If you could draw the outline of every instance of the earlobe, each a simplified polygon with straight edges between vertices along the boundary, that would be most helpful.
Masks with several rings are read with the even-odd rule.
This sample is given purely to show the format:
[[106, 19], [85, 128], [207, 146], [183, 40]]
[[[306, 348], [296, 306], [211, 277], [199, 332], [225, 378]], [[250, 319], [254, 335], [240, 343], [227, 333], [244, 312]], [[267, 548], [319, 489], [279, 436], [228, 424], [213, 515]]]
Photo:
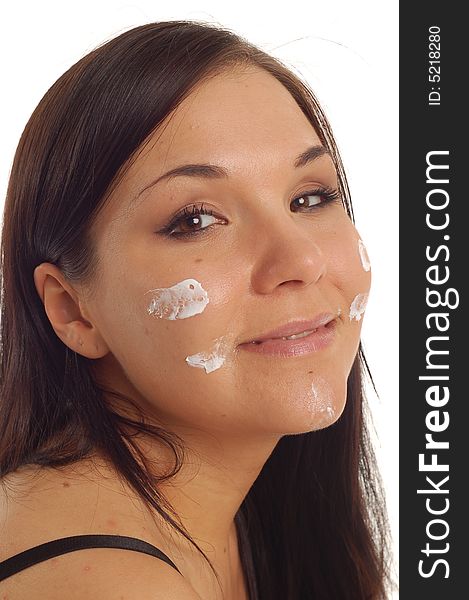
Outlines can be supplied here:
[[78, 294], [66, 280], [58, 267], [51, 263], [43, 263], [34, 269], [34, 281], [37, 292], [43, 303], [46, 314], [57, 336], [72, 350], [88, 358], [101, 358], [109, 352], [109, 348], [94, 324], [85, 318]]

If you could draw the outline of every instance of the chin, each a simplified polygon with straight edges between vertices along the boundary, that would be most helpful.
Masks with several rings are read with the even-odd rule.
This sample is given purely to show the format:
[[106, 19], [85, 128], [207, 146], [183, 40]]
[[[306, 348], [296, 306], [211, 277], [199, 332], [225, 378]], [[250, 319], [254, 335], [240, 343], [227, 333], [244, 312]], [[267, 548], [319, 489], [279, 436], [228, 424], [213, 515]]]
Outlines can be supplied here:
[[327, 428], [338, 420], [343, 412], [347, 399], [347, 389], [346, 380], [336, 380], [332, 383], [324, 377], [317, 375], [311, 383], [294, 397], [292, 391], [290, 395], [291, 401], [283, 404], [287, 413], [284, 417], [282, 426], [285, 435], [304, 433]]

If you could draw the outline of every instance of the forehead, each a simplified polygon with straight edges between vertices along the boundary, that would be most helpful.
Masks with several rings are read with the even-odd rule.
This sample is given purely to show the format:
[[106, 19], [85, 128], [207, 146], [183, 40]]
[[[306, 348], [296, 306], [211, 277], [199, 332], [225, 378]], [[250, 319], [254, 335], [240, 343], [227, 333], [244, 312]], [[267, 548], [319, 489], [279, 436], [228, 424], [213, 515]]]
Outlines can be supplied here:
[[309, 145], [320, 144], [319, 137], [310, 123], [286, 88], [270, 74], [256, 67], [242, 68], [238, 67], [211, 77], [198, 85], [148, 140], [128, 172], [128, 177], [145, 175], [149, 167], [153, 177], [180, 164], [202, 162], [222, 165], [234, 175], [238, 172], [246, 173], [261, 166], [261, 162], [275, 161], [280, 158], [289, 162]]
[[263, 147], [270, 142], [288, 142], [292, 134], [302, 135], [318, 139], [313, 128], [286, 88], [271, 75], [260, 69], [252, 67], [244, 70], [237, 69], [214, 76], [198, 85], [168, 120], [166, 130], [161, 133], [160, 144], [169, 144], [169, 158], [174, 159], [174, 154], [184, 152], [185, 145], [192, 151], [210, 152], [219, 148], [255, 146]]
[[[218, 166], [229, 175], [227, 182], [239, 189], [267, 189], [271, 186], [285, 186], [285, 178], [291, 177], [294, 160], [312, 146], [322, 145], [317, 133], [286, 88], [269, 73], [256, 67], [237, 66], [212, 76], [198, 84], [171, 114], [162, 123], [141, 147], [113, 190], [100, 215], [94, 222], [93, 229], [99, 238], [102, 227], [118, 225], [141, 201], [143, 190], [165, 173], [183, 165], [194, 164], [208, 164]], [[315, 162], [315, 170], [332, 179], [336, 177], [336, 169], [331, 157], [327, 153]]]

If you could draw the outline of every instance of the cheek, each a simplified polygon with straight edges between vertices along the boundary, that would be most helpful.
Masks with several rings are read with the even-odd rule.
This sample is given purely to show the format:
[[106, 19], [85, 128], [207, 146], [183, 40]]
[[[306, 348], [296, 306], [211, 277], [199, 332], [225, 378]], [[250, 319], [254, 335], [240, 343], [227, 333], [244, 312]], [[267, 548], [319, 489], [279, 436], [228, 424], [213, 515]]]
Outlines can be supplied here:
[[[313, 355], [303, 359], [283, 361], [254, 359], [245, 355], [232, 357], [229, 353], [225, 363], [220, 362], [223, 350], [218, 344], [222, 337], [238, 334], [252, 326], [252, 315], [259, 314], [259, 306], [248, 305], [249, 294], [245, 255], [233, 251], [229, 261], [194, 258], [192, 262], [155, 266], [152, 260], [143, 268], [140, 256], [129, 262], [118, 277], [102, 286], [108, 291], [104, 303], [107, 313], [102, 320], [110, 326], [105, 332], [113, 353], [128, 379], [146, 402], [165, 417], [166, 422], [187, 423], [203, 426], [223, 427], [226, 421], [231, 428], [237, 422], [243, 432], [250, 423], [274, 431], [293, 433], [326, 426], [339, 417], [345, 403], [347, 377], [356, 353], [362, 319], [349, 319], [350, 308], [358, 295], [369, 293], [372, 272], [364, 268], [359, 248], [359, 234], [348, 218], [339, 215], [332, 226], [318, 235], [318, 243], [327, 265], [327, 275], [317, 290], [310, 288], [309, 293], [312, 301], [322, 298], [325, 307], [341, 308], [343, 326], [332, 356]], [[247, 323], [246, 313], [251, 315], [251, 323]], [[359, 312], [364, 302], [354, 309]]]
[[323, 250], [327, 263], [328, 277], [341, 292], [346, 305], [342, 309], [352, 321], [361, 319], [354, 318], [363, 313], [371, 286], [371, 270], [365, 246], [353, 224], [347, 220], [324, 240]]
[[341, 364], [347, 377], [359, 346], [362, 326], [366, 312], [366, 308], [371, 285], [371, 270], [363, 259], [363, 249], [360, 243], [360, 235], [350, 220], [343, 220], [336, 227], [333, 233], [329, 233], [324, 239], [323, 251], [327, 262], [327, 277], [324, 283], [325, 292], [328, 298], [333, 298], [340, 310], [340, 317], [342, 322], [340, 347], [338, 364]]
[[[102, 318], [103, 332], [112, 352], [127, 374], [129, 379], [135, 382], [146, 397], [166, 397], [165, 386], [175, 385], [173, 392], [181, 388], [192, 389], [195, 375], [200, 377], [199, 372], [210, 376], [203, 379], [213, 380], [214, 371], [224, 371], [225, 354], [228, 357], [233, 335], [226, 326], [236, 321], [238, 313], [232, 314], [237, 303], [226, 303], [223, 272], [207, 269], [198, 262], [184, 264], [180, 270], [174, 269], [170, 280], [167, 274], [145, 275], [135, 269], [127, 275], [125, 288], [120, 288], [120, 293], [108, 294], [103, 304], [109, 308], [107, 317]], [[106, 287], [115, 291], [119, 289], [117, 281]]]

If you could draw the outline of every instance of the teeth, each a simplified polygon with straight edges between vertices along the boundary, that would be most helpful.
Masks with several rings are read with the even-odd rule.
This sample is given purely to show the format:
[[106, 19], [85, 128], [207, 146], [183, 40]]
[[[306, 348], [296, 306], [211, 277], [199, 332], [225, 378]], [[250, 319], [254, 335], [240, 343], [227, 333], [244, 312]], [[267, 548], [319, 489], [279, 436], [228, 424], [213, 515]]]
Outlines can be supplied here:
[[[313, 329], [311, 330], [307, 330], [303, 332], [296, 334], [292, 334], [292, 335], [279, 338], [272, 338], [275, 339], [292, 340], [305, 337], [313, 332], [317, 331], [317, 329]], [[263, 342], [261, 341], [254, 341], [250, 343], [256, 344], [260, 344]]]
[[288, 340], [296, 339], [304, 337], [317, 330], [315, 329], [311, 330], [307, 330], [298, 334], [292, 334], [291, 336], [283, 337], [281, 339]]

